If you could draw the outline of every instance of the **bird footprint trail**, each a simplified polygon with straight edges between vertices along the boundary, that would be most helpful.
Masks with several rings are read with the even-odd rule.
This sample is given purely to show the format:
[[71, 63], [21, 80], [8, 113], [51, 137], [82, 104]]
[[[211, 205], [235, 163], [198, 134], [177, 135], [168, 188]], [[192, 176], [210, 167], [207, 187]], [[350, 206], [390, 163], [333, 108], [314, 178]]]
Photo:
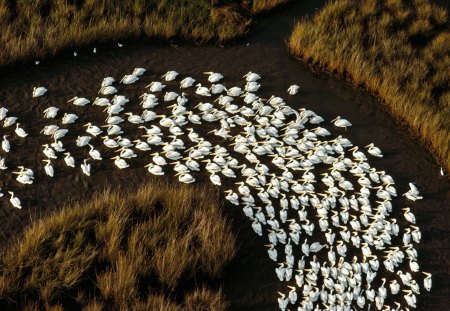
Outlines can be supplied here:
[[[110, 158], [118, 169], [126, 169], [138, 159], [145, 159], [148, 172], [154, 175], [173, 174], [182, 183], [193, 183], [209, 177], [210, 182], [224, 190], [225, 198], [248, 217], [256, 234], [267, 240], [267, 253], [274, 266], [274, 277], [285, 285], [285, 291], [278, 294], [279, 309], [318, 310], [349, 310], [371, 307], [378, 310], [400, 310], [416, 307], [416, 297], [423, 290], [431, 290], [431, 274], [420, 271], [415, 245], [420, 243], [421, 235], [410, 206], [394, 206], [393, 198], [397, 196], [393, 177], [371, 166], [368, 157], [383, 157], [382, 151], [372, 144], [366, 145], [367, 154], [344, 137], [332, 134], [331, 129], [351, 127], [351, 122], [340, 117], [332, 120], [329, 130], [321, 126], [325, 119], [308, 109], [292, 109], [281, 97], [275, 96], [265, 99], [258, 97], [261, 76], [248, 72], [241, 86], [226, 87], [222, 82], [223, 74], [207, 71], [208, 85], [199, 84], [194, 77], [181, 77], [176, 71], [170, 71], [144, 87], [139, 106], [131, 104], [129, 98], [118, 93], [122, 85], [140, 83], [146, 70], [137, 68], [117, 83], [113, 77], [106, 77], [99, 86], [99, 97], [90, 99], [76, 96], [67, 99], [77, 109], [96, 111], [106, 121], [99, 123], [94, 121], [84, 124], [82, 132], [76, 130], [78, 116], [70, 111], [62, 115], [58, 105], [47, 106], [42, 117], [48, 122], [40, 133], [50, 138], [42, 150], [42, 168], [48, 178], [57, 178], [59, 164], [79, 171], [80, 177], [95, 174], [96, 165]], [[21, 166], [15, 173], [17, 182], [29, 186], [35, 182], [33, 169]], [[9, 116], [7, 108], [0, 108], [0, 117], [6, 128], [15, 123], [17, 118]], [[0, 168], [6, 170], [9, 142], [6, 134], [1, 145], [6, 155], [0, 159]], [[403, 195], [414, 201], [422, 198], [414, 184], [410, 183], [410, 190]], [[302, 89], [297, 85], [291, 85], [285, 93], [289, 96], [298, 96]], [[21, 200], [10, 191], [10, 203], [17, 208], [21, 208]], [[33, 97], [45, 96], [47, 89], [37, 86], [32, 93]], [[26, 140], [27, 132], [17, 124], [15, 134]], [[85, 150], [85, 158], [72, 156], [80, 149]]]

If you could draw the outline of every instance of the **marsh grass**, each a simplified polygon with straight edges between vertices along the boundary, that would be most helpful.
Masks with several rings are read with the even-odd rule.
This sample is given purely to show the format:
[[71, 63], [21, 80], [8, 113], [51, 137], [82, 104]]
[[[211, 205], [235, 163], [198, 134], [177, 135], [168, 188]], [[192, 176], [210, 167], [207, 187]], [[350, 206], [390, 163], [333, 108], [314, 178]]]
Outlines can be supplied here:
[[0, 306], [2, 310], [34, 309], [62, 310], [68, 307], [86, 310], [225, 310], [227, 305], [221, 290], [208, 288], [221, 274], [222, 269], [235, 255], [235, 239], [228, 222], [221, 214], [217, 204], [218, 198], [202, 189], [184, 186], [175, 189], [163, 184], [150, 184], [139, 188], [135, 194], [116, 192], [108, 190], [86, 203], [76, 204], [38, 222], [26, 231], [23, 238], [4, 252], [0, 259]]
[[223, 43], [245, 35], [252, 21], [253, 14], [268, 10], [288, 0], [228, 0], [224, 1], [212, 0], [197, 0], [193, 1], [177, 0], [40, 0], [33, 1], [24, 0], [0, 0], [0, 66], [12, 64], [21, 61], [52, 56], [64, 49], [84, 46], [94, 43], [102, 43], [114, 40], [128, 40], [145, 37], [168, 40], [178, 39], [203, 43], [209, 41]]
[[406, 122], [413, 131], [431, 150], [442, 164], [450, 171], [450, 32], [448, 15], [445, 9], [431, 3], [427, 0], [388, 0], [384, 1], [370, 0], [341, 0], [329, 2], [313, 19], [305, 19], [297, 23], [288, 42], [291, 52], [315, 66], [351, 79], [355, 84], [363, 86], [379, 97], [399, 120]]

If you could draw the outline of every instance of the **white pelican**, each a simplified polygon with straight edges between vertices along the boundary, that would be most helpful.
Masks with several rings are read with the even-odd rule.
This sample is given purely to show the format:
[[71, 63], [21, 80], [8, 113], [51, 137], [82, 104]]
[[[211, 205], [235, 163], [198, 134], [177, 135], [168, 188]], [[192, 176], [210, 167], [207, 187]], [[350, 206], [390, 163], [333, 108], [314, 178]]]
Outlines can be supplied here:
[[5, 152], [9, 152], [10, 150], [10, 144], [7, 138], [10, 135], [3, 135], [2, 148]]
[[44, 87], [34, 87], [33, 90], [32, 96], [33, 98], [37, 97], [42, 96], [47, 92], [47, 89]]
[[49, 107], [44, 110], [44, 117], [47, 118], [55, 118], [57, 114], [57, 113], [59, 110], [59, 108], [55, 107], [51, 106], [53, 107]]
[[107, 86], [101, 87], [101, 88], [98, 93], [102, 94], [103, 95], [110, 95], [116, 93], [117, 93], [117, 89], [114, 87], [110, 85], [111, 86]]
[[62, 119], [62, 124], [70, 124], [75, 122], [78, 118], [78, 116], [74, 114], [68, 113], [70, 114], [66, 113], [65, 113]]
[[145, 70], [147, 69], [143, 68], [138, 67], [140, 68], [135, 68], [133, 71], [132, 75], [136, 76], [140, 76], [144, 74], [147, 71]]
[[78, 136], [76, 141], [76, 145], [79, 147], [82, 147], [88, 145], [92, 137], [90, 136]]
[[261, 79], [261, 76], [259, 74], [251, 72], [250, 70], [248, 73], [243, 76], [244, 77], [245, 77], [247, 82], [254, 82]]
[[97, 136], [103, 132], [99, 127], [92, 125], [92, 123], [90, 122], [86, 124], [85, 123], [84, 127], [87, 127], [86, 132], [94, 136]]
[[71, 99], [67, 101], [69, 102], [73, 102], [73, 105], [80, 106], [82, 107], [90, 103], [90, 100], [89, 100], [85, 98], [81, 98], [76, 96]]
[[300, 87], [298, 85], [294, 84], [290, 86], [287, 91], [289, 94], [290, 95], [296, 95], [298, 92]]
[[203, 73], [209, 75], [208, 77], [208, 81], [212, 83], [215, 83], [221, 80], [222, 78], [223, 80], [223, 75], [219, 73], [211, 72], [205, 72]]
[[352, 126], [352, 125], [348, 120], [344, 119], [343, 119], [339, 116], [337, 117], [331, 121], [336, 127], [342, 127], [346, 129], [348, 127]]
[[151, 92], [158, 92], [162, 91], [162, 89], [166, 86], [164, 85], [160, 82], [156, 81], [152, 82], [145, 87], [149, 87]]
[[409, 183], [410, 190], [403, 194], [403, 196], [405, 196], [410, 200], [414, 201], [419, 200], [423, 198], [422, 195], [421, 197], [417, 188], [414, 184], [415, 183]]
[[82, 170], [82, 171], [85, 175], [90, 176], [91, 170], [91, 165], [87, 163], [87, 159], [84, 159], [83, 163], [80, 166]]
[[120, 82], [121, 83], [126, 84], [130, 84], [134, 83], [140, 79], [136, 76], [132, 74], [130, 75], [125, 75]]
[[196, 93], [197, 94], [203, 96], [211, 96], [211, 95], [208, 88], [207, 87], [203, 87], [199, 82], [196, 86], [197, 86]]
[[154, 153], [150, 155], [153, 155], [153, 158], [152, 159], [154, 163], [160, 166], [163, 166], [167, 164], [166, 160], [161, 156], [160, 157], [159, 153]]
[[381, 151], [377, 146], [376, 148], [372, 142], [371, 144], [370, 144], [364, 147], [368, 148], [368, 153], [372, 155], [372, 156], [379, 157], [383, 157], [383, 155]]
[[5, 118], [3, 123], [3, 127], [8, 127], [16, 123], [17, 117], [8, 117], [6, 118]]
[[102, 158], [100, 152], [98, 150], [94, 149], [94, 145], [93, 147], [90, 143], [88, 146], [90, 147], [89, 155], [90, 155], [92, 159], [97, 160], [102, 160]]
[[104, 87], [106, 87], [111, 86], [115, 81], [116, 80], [112, 77], [108, 77], [104, 78], [101, 84], [102, 89]]
[[67, 166], [71, 167], [75, 167], [75, 162], [74, 158], [70, 155], [70, 152], [66, 152], [68, 153], [64, 153], [65, 157], [64, 156], [64, 160]]
[[180, 88], [187, 88], [192, 87], [196, 80], [191, 77], [187, 77], [183, 79], [180, 84]]
[[171, 81], [175, 80], [178, 75], [178, 72], [174, 71], [169, 71], [167, 72], [161, 77], [165, 78], [165, 81]]
[[161, 166], [153, 164], [154, 163], [150, 163], [145, 166], [146, 167], [147, 167], [149, 172], [154, 175], [161, 176], [159, 175], [164, 175], [164, 173], [161, 167]]
[[129, 167], [128, 163], [123, 159], [119, 156], [115, 156], [115, 157], [110, 158], [114, 160], [115, 160], [114, 163], [119, 169], [123, 169]]
[[49, 159], [45, 159], [42, 161], [47, 163], [44, 168], [45, 168], [45, 172], [48, 176], [53, 177], [54, 175], [54, 170], [52, 164], [51, 166], [51, 161]]
[[96, 98], [92, 104], [98, 106], [106, 106], [110, 104], [110, 102], [107, 98], [103, 98], [97, 97]]
[[190, 174], [186, 173], [179, 172], [181, 173], [177, 173], [175, 176], [179, 175], [178, 177], [179, 181], [187, 184], [195, 182], [195, 178]]
[[27, 136], [29, 134], [27, 133], [26, 133], [24, 129], [19, 127], [20, 125], [20, 123], [17, 123], [16, 126], [15, 132], [18, 136], [23, 138]]
[[20, 199], [14, 196], [14, 193], [12, 191], [8, 191], [8, 192], [11, 196], [10, 200], [9, 200], [12, 205], [17, 208], [20, 209], [22, 208]]

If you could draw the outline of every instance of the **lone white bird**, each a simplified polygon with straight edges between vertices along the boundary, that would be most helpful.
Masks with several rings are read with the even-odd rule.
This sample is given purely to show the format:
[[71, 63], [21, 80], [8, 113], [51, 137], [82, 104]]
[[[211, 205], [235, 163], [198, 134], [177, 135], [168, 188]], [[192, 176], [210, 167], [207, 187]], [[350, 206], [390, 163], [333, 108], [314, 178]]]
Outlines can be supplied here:
[[346, 129], [348, 127], [352, 126], [352, 125], [348, 120], [344, 119], [343, 119], [339, 116], [337, 117], [331, 121], [336, 127], [342, 127]]
[[414, 183], [409, 183], [410, 190], [403, 194], [403, 196], [406, 196], [409, 200], [414, 201], [419, 200], [423, 198], [424, 197], [420, 196], [418, 189], [415, 185]]
[[20, 199], [14, 196], [14, 193], [12, 191], [8, 191], [8, 192], [11, 196], [10, 200], [9, 200], [12, 205], [17, 208], [20, 209], [22, 208]]
[[290, 86], [287, 91], [290, 95], [296, 95], [298, 92], [300, 87], [297, 85], [294, 84]]
[[47, 92], [47, 89], [44, 87], [34, 87], [33, 90], [32, 96], [33, 98], [37, 97], [42, 96]]

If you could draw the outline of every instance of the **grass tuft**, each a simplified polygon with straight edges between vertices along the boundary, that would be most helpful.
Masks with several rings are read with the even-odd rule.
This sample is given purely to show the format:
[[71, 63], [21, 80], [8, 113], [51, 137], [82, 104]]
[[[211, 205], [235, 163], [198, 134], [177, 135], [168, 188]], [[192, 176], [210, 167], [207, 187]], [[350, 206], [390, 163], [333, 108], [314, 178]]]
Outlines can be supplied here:
[[235, 254], [235, 239], [228, 222], [221, 214], [217, 203], [218, 199], [205, 190], [181, 185], [176, 189], [163, 184], [149, 184], [130, 194], [107, 190], [86, 203], [79, 203], [38, 222], [26, 231], [24, 238], [5, 251], [0, 259], [0, 306], [1, 310], [34, 309], [64, 310], [69, 306], [78, 310], [194, 310], [196, 305], [209, 306], [217, 305], [218, 310], [223, 310], [227, 305], [220, 290], [213, 290], [206, 287], [196, 288], [197, 282], [211, 282], [219, 277], [222, 270]]
[[62, 50], [91, 44], [145, 37], [167, 40], [178, 39], [203, 43], [210, 41], [223, 43], [242, 36], [246, 34], [254, 14], [271, 9], [288, 0], [228, 0], [223, 3], [216, 0], [198, 0], [194, 1], [176, 0], [167, 1], [153, 0], [136, 0], [130, 1], [108, 0], [85, 0], [81, 1], [53, 0], [30, 1], [26, 0], [0, 0], [0, 66], [8, 65], [21, 61], [52, 56]]
[[425, 0], [408, 1], [404, 0], [389, 0], [385, 1], [369, 0], [343, 0], [330, 2], [312, 19], [304, 19], [296, 24], [288, 42], [290, 50], [294, 55], [305, 60], [314, 66], [347, 77], [357, 85], [362, 85], [380, 98], [400, 121], [405, 121], [417, 136], [428, 146], [439, 161], [450, 171], [450, 94], [449, 90], [450, 82], [450, 25], [446, 10]]

